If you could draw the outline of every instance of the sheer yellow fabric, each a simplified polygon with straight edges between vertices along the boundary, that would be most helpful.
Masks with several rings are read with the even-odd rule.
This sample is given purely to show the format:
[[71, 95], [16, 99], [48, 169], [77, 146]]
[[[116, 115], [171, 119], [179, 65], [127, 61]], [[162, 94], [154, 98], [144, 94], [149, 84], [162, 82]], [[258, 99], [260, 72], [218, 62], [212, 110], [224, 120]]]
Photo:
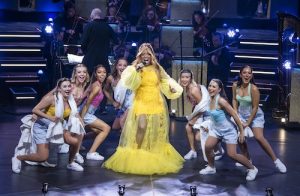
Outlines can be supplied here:
[[[145, 175], [175, 173], [179, 171], [182, 167], [184, 160], [169, 142], [169, 120], [167, 107], [162, 93], [168, 97], [174, 99], [179, 97], [183, 91], [182, 87], [169, 77], [159, 77], [155, 66], [150, 65], [143, 68], [142, 71], [138, 72], [133, 67], [129, 67], [122, 73], [121, 82], [128, 88], [134, 90], [135, 96], [133, 104], [128, 114], [124, 128], [123, 128], [120, 140], [119, 145], [116, 151], [103, 165], [105, 167], [113, 170], [117, 172]], [[136, 137], [138, 130], [138, 121], [141, 116], [146, 117], [146, 127], [144, 136], [139, 148]], [[176, 90], [176, 93], [172, 93], [170, 90], [170, 86]]]

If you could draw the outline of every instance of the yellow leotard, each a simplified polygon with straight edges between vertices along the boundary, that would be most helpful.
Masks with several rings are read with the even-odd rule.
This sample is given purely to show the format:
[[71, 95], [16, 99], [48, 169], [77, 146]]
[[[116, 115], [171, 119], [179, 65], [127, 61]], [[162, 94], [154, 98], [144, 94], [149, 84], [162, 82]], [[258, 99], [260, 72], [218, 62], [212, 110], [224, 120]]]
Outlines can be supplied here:
[[[56, 106], [52, 105], [46, 109], [45, 112], [46, 114], [51, 116], [55, 116], [55, 107]], [[64, 119], [68, 118], [71, 112], [71, 110], [72, 109], [68, 108], [64, 110], [63, 117]]]

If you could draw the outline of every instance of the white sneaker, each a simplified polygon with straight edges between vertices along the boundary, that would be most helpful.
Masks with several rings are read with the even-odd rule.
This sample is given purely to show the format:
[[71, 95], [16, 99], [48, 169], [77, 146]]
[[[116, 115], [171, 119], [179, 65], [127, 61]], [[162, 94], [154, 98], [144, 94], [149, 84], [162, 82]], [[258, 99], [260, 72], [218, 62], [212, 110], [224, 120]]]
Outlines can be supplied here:
[[215, 174], [216, 173], [216, 169], [214, 166], [213, 168], [208, 165], [205, 167], [205, 168], [199, 171], [199, 174], [206, 175], [211, 174]]
[[215, 156], [214, 155], [214, 160], [216, 160], [216, 161], [221, 159], [223, 156], [225, 152], [223, 148], [221, 148], [221, 152], [219, 151], [214, 152]]
[[44, 167], [47, 167], [52, 168], [56, 167], [56, 164], [49, 163], [48, 161], [45, 161], [38, 164]]
[[247, 175], [246, 178], [247, 181], [251, 181], [255, 180], [256, 177], [258, 172], [258, 170], [254, 165], [254, 168], [252, 169], [248, 169]]
[[[236, 167], [243, 167], [245, 165], [240, 164], [242, 163], [237, 162], [235, 163]], [[251, 164], [252, 164], [252, 160], [249, 160]]]
[[285, 165], [278, 159], [277, 158], [274, 162], [277, 169], [282, 173], [286, 173], [287, 171], [287, 169]]
[[25, 161], [26, 163], [32, 166], [35, 166], [40, 165], [44, 167], [50, 167], [51, 168], [56, 167], [56, 164], [53, 164], [46, 161], [42, 162], [27, 161]]
[[185, 160], [189, 160], [195, 158], [197, 158], [197, 154], [196, 151], [192, 150], [190, 150], [184, 157]]
[[68, 153], [69, 151], [69, 145], [65, 143], [59, 146], [58, 154], [59, 153]]
[[20, 173], [21, 169], [21, 161], [14, 156], [13, 158], [12, 156], [12, 171], [15, 173]]
[[36, 166], [40, 164], [38, 162], [30, 161], [25, 161], [25, 163], [29, 164], [27, 165]]
[[76, 153], [74, 160], [75, 161], [80, 164], [83, 164], [84, 162], [84, 160], [82, 156], [78, 153]]
[[100, 153], [96, 152], [93, 152], [91, 153], [87, 153], [86, 158], [87, 159], [92, 160], [96, 160], [101, 161], [99, 160], [104, 160], [104, 157], [98, 154]]
[[83, 171], [84, 170], [82, 166], [77, 163], [73, 161], [72, 163], [67, 165], [67, 169], [75, 171]]

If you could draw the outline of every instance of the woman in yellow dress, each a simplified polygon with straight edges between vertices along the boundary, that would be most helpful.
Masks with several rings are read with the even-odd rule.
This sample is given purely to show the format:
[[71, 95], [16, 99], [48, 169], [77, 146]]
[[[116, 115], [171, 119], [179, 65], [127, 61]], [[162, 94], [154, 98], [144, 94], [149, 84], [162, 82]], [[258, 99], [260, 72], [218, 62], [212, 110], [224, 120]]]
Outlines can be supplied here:
[[119, 145], [116, 151], [103, 165], [106, 168], [111, 169], [117, 172], [134, 174], [147, 175], [157, 174], [176, 173], [181, 169], [184, 161], [182, 157], [169, 142], [169, 120], [168, 109], [163, 94], [169, 99], [176, 99], [181, 95], [183, 90], [181, 86], [167, 74], [157, 61], [152, 46], [148, 43], [144, 43], [139, 48], [135, 61], [123, 71], [120, 82], [127, 88], [134, 92], [134, 98], [133, 103], [130, 109], [120, 138]]

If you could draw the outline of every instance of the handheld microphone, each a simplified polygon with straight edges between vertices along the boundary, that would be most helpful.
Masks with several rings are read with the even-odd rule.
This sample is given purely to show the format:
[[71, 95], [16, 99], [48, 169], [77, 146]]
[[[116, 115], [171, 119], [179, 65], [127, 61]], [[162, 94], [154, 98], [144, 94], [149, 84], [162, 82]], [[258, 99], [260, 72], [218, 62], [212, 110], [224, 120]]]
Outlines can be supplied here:
[[137, 71], [141, 70], [144, 66], [144, 63], [139, 63], [138, 65], [137, 63], [136, 69]]
[[137, 71], [141, 70], [144, 66], [148, 65], [149, 61], [149, 60], [144, 59], [141, 63], [137, 64], [137, 68], [136, 69]]
[[149, 60], [148, 59], [144, 59], [142, 63], [145, 65], [149, 65]]

